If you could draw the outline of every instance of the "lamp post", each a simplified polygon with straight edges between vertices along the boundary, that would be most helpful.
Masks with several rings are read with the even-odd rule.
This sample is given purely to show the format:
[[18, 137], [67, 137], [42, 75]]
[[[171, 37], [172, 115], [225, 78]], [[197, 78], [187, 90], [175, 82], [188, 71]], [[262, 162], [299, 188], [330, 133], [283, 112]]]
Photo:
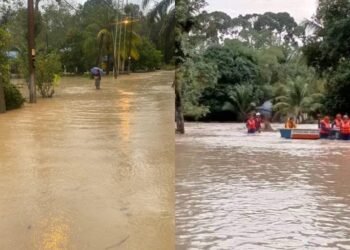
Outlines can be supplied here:
[[[120, 65], [120, 61], [121, 57], [120, 55], [121, 45], [122, 29], [122, 25], [120, 25], [119, 30], [118, 48], [117, 65], [117, 75], [119, 75]], [[121, 3], [121, 19], [120, 19], [121, 21], [123, 17], [124, 5], [124, 0], [122, 0]]]
[[131, 50], [132, 40], [133, 24], [133, 16], [131, 11], [131, 13], [130, 20], [131, 18], [130, 25], [130, 33], [129, 37], [128, 54], [128, 66], [127, 73], [130, 74], [131, 64]]
[[[123, 52], [122, 69], [122, 73], [126, 72], [125, 71], [125, 67], [126, 55], [127, 55], [126, 50], [126, 35], [128, 20], [126, 15], [126, 18], [124, 22], [124, 29], [123, 46]], [[124, 7], [124, 12], [126, 12], [126, 8], [128, 7], [128, 0], [126, 0], [126, 3]]]
[[118, 68], [117, 62], [118, 64], [117, 55], [117, 50], [118, 32], [118, 28], [117, 24], [119, 21], [119, 9], [121, 1], [122, 0], [118, 0], [117, 3], [116, 18], [115, 22], [114, 31], [112, 31], [113, 37], [113, 72], [114, 78], [116, 78], [118, 77], [118, 73], [117, 66]]

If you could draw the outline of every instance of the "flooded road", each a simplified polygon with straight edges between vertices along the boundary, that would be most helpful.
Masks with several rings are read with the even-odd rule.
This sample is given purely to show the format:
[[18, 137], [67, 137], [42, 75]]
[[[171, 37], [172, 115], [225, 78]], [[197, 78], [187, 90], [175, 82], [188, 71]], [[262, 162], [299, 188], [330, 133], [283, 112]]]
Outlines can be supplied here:
[[171, 86], [173, 79], [173, 72], [157, 72], [149, 74], [134, 74], [130, 76], [121, 76], [117, 82], [110, 78], [102, 78], [101, 90], [96, 91], [92, 80], [81, 78], [64, 78], [56, 96], [52, 99], [45, 100], [39, 99], [36, 105], [27, 105], [20, 110], [12, 111], [0, 116], [0, 250], [38, 250], [77, 249], [81, 250], [114, 249], [173, 249], [175, 244], [174, 193], [174, 139], [173, 112], [174, 98]]
[[177, 249], [305, 249], [350, 249], [350, 142], [320, 140], [316, 141], [302, 141], [281, 139], [278, 133], [263, 133], [259, 135], [248, 136], [242, 124], [193, 124], [187, 124], [187, 135], [177, 136], [176, 151], [176, 194]]

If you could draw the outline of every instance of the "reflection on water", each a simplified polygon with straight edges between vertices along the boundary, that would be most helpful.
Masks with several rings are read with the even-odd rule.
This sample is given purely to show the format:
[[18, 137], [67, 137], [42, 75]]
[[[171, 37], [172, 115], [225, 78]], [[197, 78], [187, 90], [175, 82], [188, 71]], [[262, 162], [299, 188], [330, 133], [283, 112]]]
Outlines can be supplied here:
[[264, 133], [257, 135], [246, 135], [243, 124], [199, 124], [187, 124], [187, 135], [177, 137], [176, 150], [176, 191], [177, 249], [350, 249], [350, 142], [320, 140], [316, 141], [282, 140], [278, 133]]
[[42, 238], [34, 239], [34, 246], [38, 245], [34, 248], [39, 249], [51, 250], [68, 249], [70, 248], [69, 243], [69, 238], [71, 234], [68, 222], [65, 222], [65, 218], [53, 218], [47, 217], [49, 218], [44, 219], [42, 227], [43, 227], [44, 231], [38, 235]]
[[72, 249], [141, 249], [173, 249], [175, 244], [174, 200], [174, 144], [173, 121], [174, 100], [171, 86], [173, 79], [173, 72], [157, 72], [148, 74], [134, 74], [130, 76], [121, 76], [117, 82], [110, 78], [103, 78], [101, 91], [95, 91], [93, 81], [85, 78], [65, 78], [53, 99], [39, 100], [36, 105], [27, 105], [23, 108], [0, 116], [0, 250], [41, 249], [45, 250]]

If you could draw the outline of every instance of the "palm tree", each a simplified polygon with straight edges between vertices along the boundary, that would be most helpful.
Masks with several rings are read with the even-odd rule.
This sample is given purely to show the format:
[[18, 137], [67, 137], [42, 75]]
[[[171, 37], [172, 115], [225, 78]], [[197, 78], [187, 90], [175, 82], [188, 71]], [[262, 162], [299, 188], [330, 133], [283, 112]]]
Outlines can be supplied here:
[[144, 9], [151, 5], [151, 1], [155, 3], [152, 7], [148, 14], [148, 18], [149, 22], [156, 25], [152, 25], [153, 30], [152, 34], [155, 34], [154, 41], [158, 46], [162, 48], [165, 59], [166, 62], [170, 62], [173, 56], [174, 50], [173, 45], [174, 47], [174, 31], [176, 23], [175, 10], [175, 0], [162, 0], [158, 2], [151, 0], [142, 0], [142, 6]]
[[99, 46], [99, 53], [96, 65], [100, 65], [101, 56], [106, 53], [107, 55], [107, 65], [106, 72], [108, 76], [110, 69], [109, 70], [110, 61], [110, 57], [112, 53], [113, 55], [113, 39], [111, 33], [108, 29], [104, 28], [98, 32], [97, 38]]
[[302, 119], [304, 114], [314, 111], [320, 110], [322, 107], [321, 99], [324, 95], [321, 93], [312, 91], [309, 85], [308, 80], [300, 77], [297, 77], [294, 81], [289, 79], [286, 85], [282, 87], [283, 94], [275, 98], [276, 102], [274, 108], [277, 112], [277, 114], [292, 116], [298, 119]]
[[[113, 45], [113, 36], [111, 32], [106, 28], [104, 28], [99, 31], [97, 35], [97, 39], [99, 44], [99, 60], [103, 54], [104, 53], [108, 54], [107, 55], [107, 69], [109, 72], [109, 67], [110, 57], [113, 53], [114, 46]], [[137, 46], [141, 41], [141, 39], [139, 35], [134, 32], [127, 34], [128, 33], [125, 28], [125, 31], [124, 29], [125, 34], [120, 34], [125, 37], [126, 36], [130, 37], [131, 36], [130, 48], [127, 47], [129, 46], [121, 46], [121, 48], [119, 52], [119, 55], [123, 61], [127, 60], [130, 51], [130, 57], [135, 60], [139, 60], [139, 53], [137, 50]], [[125, 65], [124, 63], [121, 65]]]
[[232, 90], [230, 91], [229, 96], [237, 110], [240, 120], [242, 121], [247, 117], [248, 113], [252, 111], [252, 109], [255, 105], [254, 106], [255, 97], [254, 92], [254, 88], [251, 84], [247, 84], [243, 85], [244, 84], [239, 84], [234, 86]]

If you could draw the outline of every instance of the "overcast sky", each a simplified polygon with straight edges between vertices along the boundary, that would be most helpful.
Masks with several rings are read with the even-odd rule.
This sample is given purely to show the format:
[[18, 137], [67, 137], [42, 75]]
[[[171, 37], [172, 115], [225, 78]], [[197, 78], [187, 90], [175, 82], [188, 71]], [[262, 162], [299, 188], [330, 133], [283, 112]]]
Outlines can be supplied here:
[[[131, 3], [139, 4], [143, 1], [141, 0], [128, 0], [129, 3]], [[73, 0], [78, 3], [82, 3], [86, 2], [86, 0]]]
[[306, 18], [310, 18], [315, 14], [317, 6], [317, 0], [207, 0], [209, 5], [206, 9], [211, 12], [212, 11], [222, 11], [228, 14], [233, 17], [237, 16], [241, 14], [264, 13], [269, 11], [272, 12], [287, 12], [291, 14], [296, 20], [298, 22], [302, 21]]
[[[317, 5], [317, 0], [207, 0], [209, 5], [205, 8], [209, 11], [222, 11], [228, 14], [233, 17], [237, 16], [241, 14], [264, 13], [269, 11], [272, 12], [287, 12], [291, 14], [298, 22], [302, 21], [306, 18], [311, 18], [316, 11]], [[141, 0], [129, 0], [129, 2], [139, 4], [143, 1]], [[87, 0], [72, 0], [78, 3], [83, 3]]]

